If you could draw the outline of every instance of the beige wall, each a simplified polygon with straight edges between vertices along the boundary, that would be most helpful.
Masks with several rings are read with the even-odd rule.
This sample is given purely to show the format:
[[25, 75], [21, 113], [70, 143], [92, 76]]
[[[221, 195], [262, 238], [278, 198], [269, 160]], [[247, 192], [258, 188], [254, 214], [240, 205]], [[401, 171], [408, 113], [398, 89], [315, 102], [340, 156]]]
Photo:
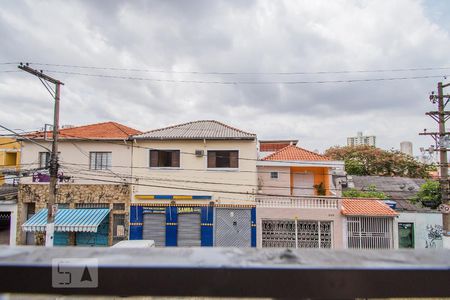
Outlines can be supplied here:
[[[254, 195], [246, 195], [246, 193], [256, 193], [257, 187], [256, 158], [257, 158], [256, 141], [242, 140], [208, 141], [198, 140], [173, 140], [169, 141], [138, 141], [134, 150], [133, 162], [134, 174], [138, 179], [140, 185], [133, 187], [133, 195], [203, 195], [210, 196], [219, 203], [249, 203], [254, 200]], [[228, 169], [207, 169], [207, 150], [239, 150], [239, 166], [238, 170]], [[180, 150], [180, 168], [149, 168], [149, 148], [156, 149]], [[204, 150], [205, 156], [201, 157], [194, 156], [195, 150]], [[139, 202], [154, 201], [154, 200], [139, 201]]]
[[[130, 143], [127, 145], [122, 141], [113, 141], [109, 142], [95, 141], [74, 141], [72, 142], [64, 141], [59, 142], [59, 151], [60, 171], [69, 176], [73, 176], [73, 183], [82, 184], [97, 184], [120, 183], [127, 179], [131, 173], [131, 163], [132, 149]], [[22, 141], [22, 152], [21, 159], [22, 169], [30, 169], [39, 167], [39, 152], [44, 152], [47, 150], [30, 142]], [[89, 152], [112, 152], [112, 166], [111, 171], [105, 170], [89, 170]], [[32, 178], [30, 177], [21, 178], [21, 183], [32, 183]], [[51, 150], [51, 143], [39, 141], [39, 143]], [[99, 182], [91, 179], [98, 179], [115, 182]]]
[[299, 220], [326, 221], [333, 221], [333, 249], [344, 249], [343, 234], [343, 230], [344, 218], [338, 209], [311, 209], [289, 208], [262, 208], [258, 207], [256, 210], [257, 238], [257, 247], [262, 248], [262, 219], [281, 219], [292, 220], [296, 218]]
[[[263, 166], [258, 168], [258, 183], [260, 188], [259, 192], [263, 194], [278, 195], [290, 195], [291, 191], [290, 184], [291, 186], [290, 177], [290, 167], [269, 167]], [[270, 172], [278, 172], [278, 179], [272, 179]]]

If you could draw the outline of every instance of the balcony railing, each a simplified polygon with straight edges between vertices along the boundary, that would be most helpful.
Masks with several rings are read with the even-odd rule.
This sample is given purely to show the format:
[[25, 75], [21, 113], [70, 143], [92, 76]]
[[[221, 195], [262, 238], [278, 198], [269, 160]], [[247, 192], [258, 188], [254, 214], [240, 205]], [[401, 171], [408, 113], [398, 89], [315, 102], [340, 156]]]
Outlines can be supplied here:
[[256, 196], [256, 203], [258, 207], [277, 208], [294, 208], [317, 209], [340, 209], [340, 203], [339, 198], [327, 197], [298, 197], [292, 196], [294, 197], [260, 196]]
[[[311, 250], [277, 249], [197, 248], [166, 248], [136, 249], [64, 247], [47, 248], [43, 247], [0, 247], [0, 293], [27, 293], [49, 295], [99, 295], [122, 296], [215, 297], [260, 297], [295, 299], [307, 298], [336, 299], [410, 297], [448, 297], [450, 293], [449, 277], [450, 259], [450, 249], [378, 251], [349, 250], [335, 251], [321, 249]], [[86, 275], [87, 263], [69, 261], [76, 259], [93, 259]]]

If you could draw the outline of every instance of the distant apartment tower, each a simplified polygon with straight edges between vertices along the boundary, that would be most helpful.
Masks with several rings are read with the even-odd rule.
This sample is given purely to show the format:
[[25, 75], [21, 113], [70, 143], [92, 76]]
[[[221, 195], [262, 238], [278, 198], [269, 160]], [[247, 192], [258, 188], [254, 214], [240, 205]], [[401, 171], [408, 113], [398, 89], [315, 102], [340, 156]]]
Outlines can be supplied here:
[[400, 143], [400, 152], [401, 152], [408, 155], [412, 156], [413, 154], [413, 146], [412, 142], [408, 141], [404, 141]]
[[356, 146], [363, 145], [376, 146], [376, 136], [363, 136], [362, 132], [357, 132], [357, 136], [355, 137], [348, 137], [347, 140], [347, 146]]

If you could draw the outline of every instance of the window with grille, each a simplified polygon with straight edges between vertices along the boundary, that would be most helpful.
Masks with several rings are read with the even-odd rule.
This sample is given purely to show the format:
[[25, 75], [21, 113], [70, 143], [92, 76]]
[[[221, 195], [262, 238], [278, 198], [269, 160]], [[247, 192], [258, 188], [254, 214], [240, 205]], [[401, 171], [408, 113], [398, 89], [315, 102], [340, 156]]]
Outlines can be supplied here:
[[125, 203], [114, 203], [113, 206], [113, 210], [125, 210]]
[[283, 247], [296, 248], [332, 248], [332, 221], [318, 221], [296, 220], [262, 220], [262, 247]]
[[51, 158], [50, 152], [39, 152], [39, 168], [48, 168], [49, 166], [50, 160], [50, 156]]
[[207, 167], [210, 168], [238, 168], [239, 166], [239, 151], [208, 151], [207, 154]]
[[150, 167], [168, 167], [179, 168], [180, 166], [180, 151], [178, 150], [150, 150]]
[[270, 172], [271, 179], [278, 179], [278, 172]]
[[112, 153], [110, 152], [90, 152], [90, 170], [109, 170], [111, 169], [111, 165]]
[[109, 203], [76, 203], [75, 206], [77, 208], [108, 208], [110, 207]]

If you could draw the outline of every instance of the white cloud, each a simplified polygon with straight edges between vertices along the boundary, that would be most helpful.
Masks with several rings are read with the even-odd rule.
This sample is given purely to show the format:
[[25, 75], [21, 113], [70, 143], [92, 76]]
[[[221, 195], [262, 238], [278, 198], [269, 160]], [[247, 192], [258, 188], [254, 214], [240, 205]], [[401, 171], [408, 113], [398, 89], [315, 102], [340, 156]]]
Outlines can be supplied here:
[[[67, 1], [63, 3], [51, 1], [40, 2], [18, 1], [5, 2], [0, 9], [0, 34], [5, 42], [0, 49], [0, 62], [28, 61], [78, 65], [182, 71], [267, 72], [365, 70], [436, 66], [450, 66], [448, 26], [429, 16], [430, 9], [425, 2], [413, 0], [385, 1], [343, 1], [205, 1], [171, 2], [164, 1], [118, 2]], [[416, 147], [429, 145], [431, 140], [416, 134], [424, 128], [436, 126], [423, 113], [434, 108], [427, 100], [428, 93], [435, 88], [437, 79], [351, 83], [288, 85], [228, 85], [156, 82], [90, 77], [49, 72], [67, 84], [63, 87], [61, 119], [63, 124], [82, 124], [112, 119], [144, 130], [196, 119], [217, 119], [256, 133], [262, 138], [299, 138], [304, 146], [322, 150], [333, 145], [346, 143], [346, 137], [362, 131], [377, 135], [380, 147], [397, 147], [401, 140], [412, 140]], [[51, 107], [46, 92], [29, 74], [0, 72], [1, 124], [17, 128], [38, 128], [51, 121]], [[177, 80], [232, 81], [306, 81], [444, 74], [450, 71], [439, 71], [298, 75], [294, 76], [254, 74], [231, 75], [173, 74], [154, 72], [116, 71], [36, 66], [48, 70], [53, 70]], [[9, 65], [0, 65], [0, 71], [15, 68]]]

